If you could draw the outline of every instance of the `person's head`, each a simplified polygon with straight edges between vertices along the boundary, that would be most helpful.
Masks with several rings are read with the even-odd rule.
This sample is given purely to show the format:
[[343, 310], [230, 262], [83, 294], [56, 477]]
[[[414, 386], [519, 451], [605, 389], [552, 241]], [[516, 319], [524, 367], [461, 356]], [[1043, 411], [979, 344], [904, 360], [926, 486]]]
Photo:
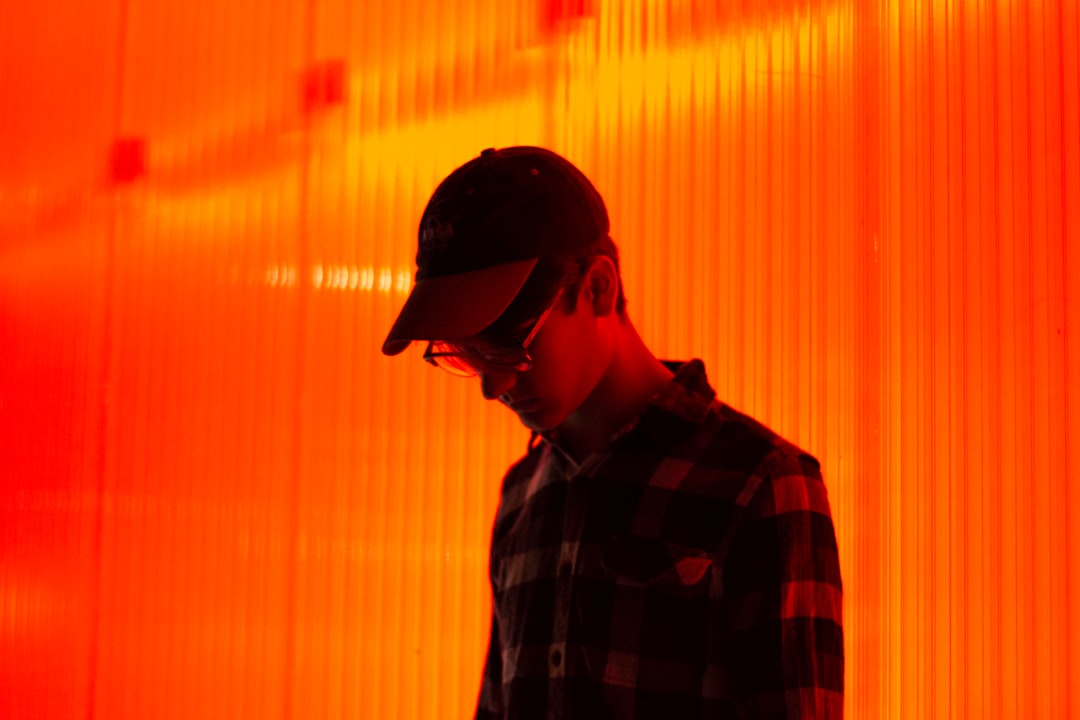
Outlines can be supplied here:
[[479, 375], [485, 397], [519, 405], [514, 409], [528, 426], [541, 430], [556, 426], [579, 406], [597, 384], [614, 350], [614, 335], [626, 315], [617, 248], [610, 237], [608, 218], [602, 198], [588, 179], [568, 161], [551, 151], [533, 147], [487, 150], [449, 175], [434, 192], [420, 223], [416, 283], [382, 348], [386, 355], [400, 354], [413, 340], [428, 341], [427, 360], [456, 374]]

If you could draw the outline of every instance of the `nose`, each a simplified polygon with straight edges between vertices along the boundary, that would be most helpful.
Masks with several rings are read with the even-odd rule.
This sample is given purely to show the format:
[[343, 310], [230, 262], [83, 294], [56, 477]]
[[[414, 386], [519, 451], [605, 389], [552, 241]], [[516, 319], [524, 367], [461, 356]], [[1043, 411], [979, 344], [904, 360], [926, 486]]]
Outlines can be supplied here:
[[517, 372], [513, 370], [493, 370], [489, 369], [480, 373], [481, 386], [483, 395], [487, 400], [493, 400], [499, 397], [508, 391], [515, 385]]

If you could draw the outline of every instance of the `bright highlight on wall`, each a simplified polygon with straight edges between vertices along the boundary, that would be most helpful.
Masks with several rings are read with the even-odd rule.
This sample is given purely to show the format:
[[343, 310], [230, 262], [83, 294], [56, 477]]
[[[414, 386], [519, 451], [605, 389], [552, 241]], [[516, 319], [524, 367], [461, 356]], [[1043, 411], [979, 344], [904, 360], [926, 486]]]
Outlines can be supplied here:
[[720, 394], [821, 458], [840, 540], [845, 592], [848, 718], [1071, 718], [1080, 715], [1080, 483], [1080, 292], [1080, 18], [1076, 2], [757, 2], [572, 0], [228, 3], [48, 2], [6, 7], [0, 33], [0, 716], [7, 718], [456, 718], [472, 712], [487, 633], [486, 549], [501, 474], [529, 439], [516, 420], [483, 402], [475, 385], [430, 371], [415, 352], [387, 360], [377, 350], [410, 285], [417, 220], [438, 179], [488, 145], [545, 144], [571, 157], [604, 192], [622, 254], [630, 315], [662, 358], [702, 357]]

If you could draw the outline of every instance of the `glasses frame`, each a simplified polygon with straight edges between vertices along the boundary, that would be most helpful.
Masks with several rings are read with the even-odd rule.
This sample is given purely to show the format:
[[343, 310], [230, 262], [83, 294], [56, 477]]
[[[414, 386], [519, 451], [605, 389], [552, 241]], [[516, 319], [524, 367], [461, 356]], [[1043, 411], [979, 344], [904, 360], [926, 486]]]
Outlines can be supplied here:
[[[527, 335], [519, 346], [505, 348], [493, 353], [470, 349], [472, 353], [479, 357], [485, 367], [503, 370], [511, 370], [524, 373], [533, 367], [533, 359], [529, 353], [528, 349], [546, 320], [558, 305], [564, 290], [560, 288], [546, 310], [540, 314]], [[437, 352], [433, 351], [436, 341], [431, 340], [422, 358], [430, 364], [459, 377], [474, 377], [483, 372], [483, 367], [479, 368], [461, 352]], [[440, 364], [437, 359], [441, 357], [456, 357], [461, 359], [462, 364], [473, 369], [471, 373], [460, 371], [446, 364]], [[509, 363], [499, 359], [501, 357], [513, 357], [516, 361]]]

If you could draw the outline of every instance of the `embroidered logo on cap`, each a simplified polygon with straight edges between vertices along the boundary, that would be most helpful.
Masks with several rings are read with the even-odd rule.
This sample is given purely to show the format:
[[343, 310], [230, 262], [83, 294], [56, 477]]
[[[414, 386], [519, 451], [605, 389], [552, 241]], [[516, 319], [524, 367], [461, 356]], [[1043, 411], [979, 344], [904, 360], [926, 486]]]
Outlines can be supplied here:
[[420, 251], [424, 254], [444, 250], [454, 236], [454, 230], [452, 222], [447, 218], [448, 214], [445, 210], [447, 198], [438, 194], [431, 201], [427, 210], [421, 230], [419, 239]]
[[420, 234], [420, 241], [421, 251], [425, 253], [445, 249], [448, 243], [454, 237], [454, 232], [452, 224], [448, 222], [444, 223], [434, 222], [425, 227]]

